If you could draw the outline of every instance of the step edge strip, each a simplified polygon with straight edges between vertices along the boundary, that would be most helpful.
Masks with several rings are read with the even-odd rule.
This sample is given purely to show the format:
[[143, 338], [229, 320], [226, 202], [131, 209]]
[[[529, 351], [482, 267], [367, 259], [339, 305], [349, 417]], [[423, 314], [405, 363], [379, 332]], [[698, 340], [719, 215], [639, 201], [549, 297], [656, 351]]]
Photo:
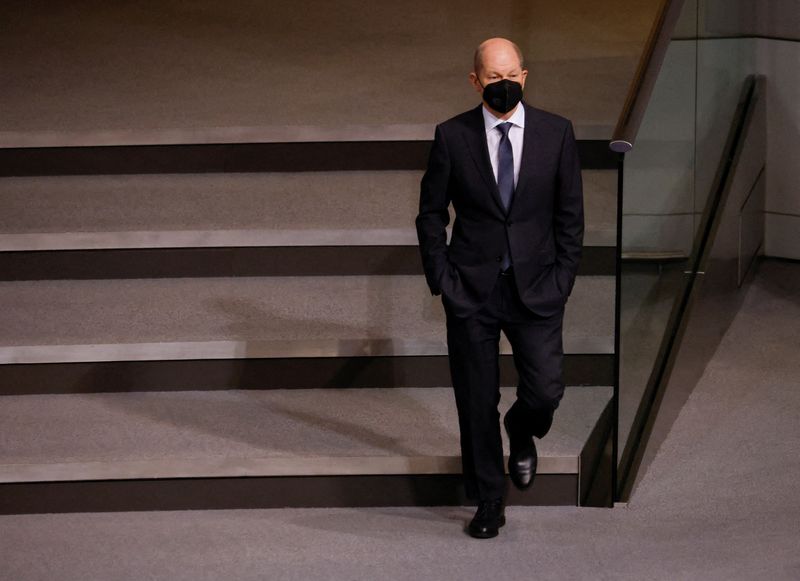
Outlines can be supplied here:
[[[378, 457], [374, 456], [360, 457], [342, 456], [338, 457], [261, 458], [171, 459], [101, 462], [103, 461], [32, 464], [10, 464], [0, 465], [0, 484], [11, 483], [50, 482], [62, 481], [232, 477], [340, 476], [373, 475], [461, 474], [461, 461], [459, 456]], [[557, 455], [549, 456], [544, 454], [539, 457], [538, 474], [578, 474], [578, 455]], [[205, 465], [200, 469], [197, 465], [199, 460]], [[503, 462], [507, 465], [507, 455]]]
[[[192, 360], [196, 359], [315, 358], [405, 356], [438, 356], [447, 355], [446, 341], [413, 339], [342, 340], [286, 341], [280, 340], [116, 343], [110, 344], [67, 344], [8, 346], [0, 347], [0, 364], [66, 363], [71, 362]], [[613, 354], [613, 336], [567, 337], [564, 337], [564, 354]], [[500, 345], [501, 354], [511, 354], [511, 348], [504, 336]]]
[[[222, 247], [293, 247], [334, 246], [418, 246], [417, 234], [413, 227], [403, 228], [367, 229], [361, 230], [339, 229], [323, 230], [315, 229], [267, 230], [205, 230], [90, 232], [44, 232], [8, 233], [0, 234], [0, 252], [109, 249], [191, 248]], [[614, 247], [616, 234], [614, 229], [588, 227], [584, 237], [584, 246]]]
[[[138, 129], [102, 129], [78, 131], [35, 130], [31, 131], [0, 131], [0, 148], [67, 147], [79, 147], [149, 145], [182, 145], [216, 143], [284, 143], [372, 141], [429, 141], [433, 139], [435, 123], [396, 123], [381, 125], [356, 124], [330, 126], [316, 125], [228, 126], [184, 128]], [[614, 125], [598, 123], [575, 123], [576, 138], [580, 140], [610, 140]]]

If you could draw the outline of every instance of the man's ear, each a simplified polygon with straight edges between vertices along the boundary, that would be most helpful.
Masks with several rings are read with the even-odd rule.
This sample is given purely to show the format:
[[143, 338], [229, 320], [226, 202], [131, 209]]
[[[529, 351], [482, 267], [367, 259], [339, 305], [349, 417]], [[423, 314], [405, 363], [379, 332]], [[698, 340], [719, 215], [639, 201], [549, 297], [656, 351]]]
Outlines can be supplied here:
[[474, 71], [469, 73], [469, 79], [471, 83], [477, 92], [482, 94], [483, 90], [476, 73]]
[[526, 79], [528, 74], [528, 73], [527, 69], [523, 69], [521, 73], [521, 84], [524, 89]]

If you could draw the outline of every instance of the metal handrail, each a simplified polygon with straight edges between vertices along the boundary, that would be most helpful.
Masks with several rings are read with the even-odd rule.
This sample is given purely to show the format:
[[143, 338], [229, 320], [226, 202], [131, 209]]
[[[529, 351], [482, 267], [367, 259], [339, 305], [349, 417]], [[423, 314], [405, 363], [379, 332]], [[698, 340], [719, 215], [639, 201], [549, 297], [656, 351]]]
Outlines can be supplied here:
[[611, 150], [621, 153], [629, 151], [633, 146], [657, 79], [676, 24], [685, 0], [663, 0], [638, 64], [636, 73], [633, 78], [622, 110], [614, 131], [609, 146]]

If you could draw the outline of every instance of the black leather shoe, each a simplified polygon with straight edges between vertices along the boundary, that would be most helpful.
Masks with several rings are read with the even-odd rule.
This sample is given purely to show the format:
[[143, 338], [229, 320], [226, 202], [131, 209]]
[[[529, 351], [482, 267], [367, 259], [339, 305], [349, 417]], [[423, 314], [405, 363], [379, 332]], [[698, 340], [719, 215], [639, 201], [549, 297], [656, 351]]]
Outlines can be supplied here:
[[536, 446], [530, 433], [515, 425], [508, 412], [504, 418], [504, 425], [508, 435], [510, 448], [508, 467], [512, 483], [520, 490], [526, 490], [532, 485], [536, 472], [538, 461]]
[[504, 500], [502, 498], [485, 501], [480, 501], [476, 513], [474, 517], [468, 526], [468, 532], [472, 537], [484, 539], [496, 537], [499, 532], [499, 528], [505, 524], [504, 507]]

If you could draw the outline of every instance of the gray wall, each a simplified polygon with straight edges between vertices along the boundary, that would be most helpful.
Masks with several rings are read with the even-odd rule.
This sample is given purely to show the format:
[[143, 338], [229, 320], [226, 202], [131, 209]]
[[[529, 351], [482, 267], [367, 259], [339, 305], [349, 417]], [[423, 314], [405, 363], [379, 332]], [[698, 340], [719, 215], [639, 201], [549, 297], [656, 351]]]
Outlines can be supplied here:
[[704, 7], [700, 14], [701, 26], [705, 36], [754, 36], [789, 39], [797, 39], [800, 28], [800, 3], [796, 0], [705, 0]]
[[[793, 0], [706, 0], [705, 11], [700, 12], [704, 36], [752, 36], [755, 71], [767, 77], [767, 124], [768, 130], [766, 184], [767, 189], [766, 210], [766, 255], [800, 259], [800, 105], [800, 1]], [[703, 42], [732, 42], [732, 40], [711, 40]]]
[[783, 40], [759, 39], [757, 56], [758, 70], [767, 76], [768, 137], [767, 152], [766, 255], [800, 259], [800, 104], [800, 42]]
[[800, 1], [710, 0], [687, 0], [634, 148], [626, 158], [626, 189], [624, 246], [627, 251], [674, 251], [688, 254], [711, 188], [745, 78], [752, 73], [766, 76], [767, 123], [768, 129], [766, 171], [766, 228], [764, 253], [772, 256], [800, 258], [800, 136], [800, 42]]

